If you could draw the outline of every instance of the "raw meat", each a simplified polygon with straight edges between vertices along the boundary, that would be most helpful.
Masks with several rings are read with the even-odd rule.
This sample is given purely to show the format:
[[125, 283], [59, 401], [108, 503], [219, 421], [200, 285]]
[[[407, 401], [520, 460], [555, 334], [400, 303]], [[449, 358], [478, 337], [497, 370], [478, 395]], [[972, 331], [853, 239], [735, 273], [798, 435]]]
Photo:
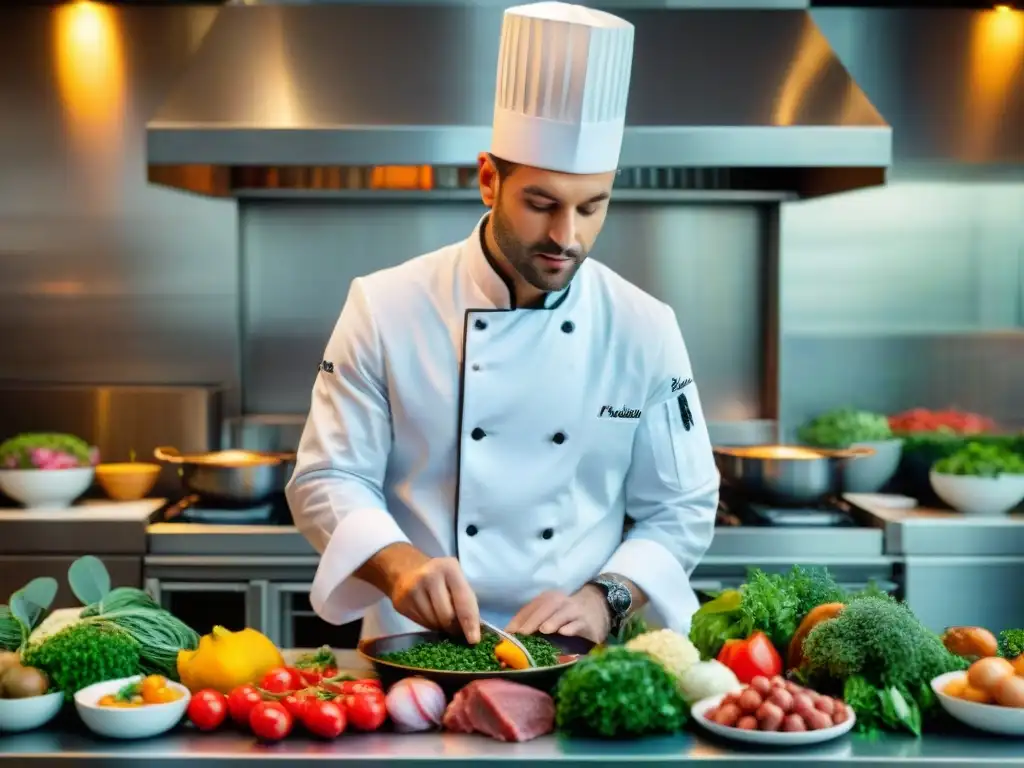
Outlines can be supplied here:
[[474, 681], [458, 692], [446, 710], [443, 721], [448, 730], [464, 733], [480, 733], [501, 741], [521, 742], [530, 740], [553, 731], [555, 708], [553, 699], [547, 693], [516, 683], [499, 679], [486, 679]]

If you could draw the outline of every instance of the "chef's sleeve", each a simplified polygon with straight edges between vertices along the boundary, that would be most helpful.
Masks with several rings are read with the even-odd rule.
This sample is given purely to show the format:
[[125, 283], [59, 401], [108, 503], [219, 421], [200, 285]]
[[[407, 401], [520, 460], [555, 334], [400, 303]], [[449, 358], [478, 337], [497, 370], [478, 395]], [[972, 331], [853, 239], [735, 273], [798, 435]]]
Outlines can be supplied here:
[[313, 387], [310, 410], [299, 444], [295, 471], [285, 490], [296, 526], [321, 555], [310, 597], [314, 609], [327, 622], [339, 624], [359, 618], [366, 609], [384, 597], [376, 588], [353, 576], [354, 571], [384, 547], [409, 540], [388, 511], [382, 487], [392, 440], [392, 431], [383, 352], [377, 328], [361, 280], [353, 281], [345, 304], [329, 341]]
[[654, 622], [687, 635], [698, 602], [688, 580], [712, 541], [718, 502], [720, 477], [714, 461], [712, 448], [689, 358], [674, 312], [666, 305], [661, 352], [653, 367], [657, 373], [635, 436], [631, 464], [626, 480], [626, 513], [635, 523], [603, 569], [604, 573], [622, 575], [641, 589], [648, 599]]

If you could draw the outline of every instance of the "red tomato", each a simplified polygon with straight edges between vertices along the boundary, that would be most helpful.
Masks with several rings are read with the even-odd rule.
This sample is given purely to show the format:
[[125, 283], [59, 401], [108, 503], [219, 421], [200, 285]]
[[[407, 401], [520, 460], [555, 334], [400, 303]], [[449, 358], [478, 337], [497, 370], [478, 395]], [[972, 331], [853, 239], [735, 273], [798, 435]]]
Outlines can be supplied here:
[[261, 688], [272, 693], [279, 694], [294, 691], [306, 687], [301, 674], [298, 670], [285, 667], [280, 667], [268, 671], [261, 680], [260, 687]]
[[240, 725], [245, 725], [249, 723], [251, 711], [263, 700], [262, 693], [253, 685], [243, 685], [234, 689], [228, 697], [227, 703], [231, 718]]
[[319, 670], [311, 668], [307, 669], [300, 669], [299, 672], [303, 681], [306, 686], [316, 686], [320, 684], [324, 676]]
[[749, 684], [756, 676], [772, 677], [782, 673], [782, 665], [781, 658], [772, 643], [763, 633], [758, 632], [732, 646], [726, 661], [721, 662], [732, 670], [742, 684]]
[[224, 695], [217, 691], [210, 689], [204, 689], [193, 695], [189, 703], [187, 714], [190, 721], [201, 731], [211, 731], [221, 726], [228, 715], [228, 700]]
[[281, 698], [281, 703], [295, 719], [302, 720], [306, 710], [312, 699], [307, 696], [300, 696], [293, 693]]
[[293, 717], [283, 705], [278, 702], [264, 701], [256, 705], [251, 712], [249, 722], [250, 728], [259, 739], [267, 741], [278, 741], [284, 738], [291, 732], [294, 721]]
[[326, 701], [313, 699], [309, 701], [302, 718], [303, 725], [312, 733], [323, 738], [333, 739], [340, 735], [345, 729], [347, 721], [344, 709], [338, 704], [333, 701]]
[[361, 731], [373, 731], [379, 728], [385, 721], [387, 715], [385, 695], [379, 690], [372, 692], [353, 693], [340, 697], [340, 701], [343, 702], [348, 723], [354, 728]]
[[348, 681], [341, 683], [341, 694], [372, 694], [382, 692], [381, 685], [362, 680], [357, 681]]

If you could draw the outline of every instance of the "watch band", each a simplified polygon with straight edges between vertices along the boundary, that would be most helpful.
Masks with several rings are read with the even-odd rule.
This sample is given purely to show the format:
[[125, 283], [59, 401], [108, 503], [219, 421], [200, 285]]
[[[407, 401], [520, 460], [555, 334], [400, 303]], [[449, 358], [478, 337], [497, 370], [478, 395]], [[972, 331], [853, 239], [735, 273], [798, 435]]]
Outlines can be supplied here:
[[611, 633], [617, 633], [629, 615], [632, 604], [632, 593], [626, 585], [619, 581], [607, 576], [600, 576], [590, 582], [602, 590], [605, 596], [611, 618]]

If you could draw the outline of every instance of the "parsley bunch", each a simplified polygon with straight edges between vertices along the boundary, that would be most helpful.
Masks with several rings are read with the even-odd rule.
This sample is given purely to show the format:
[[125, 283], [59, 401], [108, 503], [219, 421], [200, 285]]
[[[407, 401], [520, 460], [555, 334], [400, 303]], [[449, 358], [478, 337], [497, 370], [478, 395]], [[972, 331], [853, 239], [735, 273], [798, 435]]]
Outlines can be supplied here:
[[563, 674], [556, 688], [556, 726], [561, 731], [574, 736], [606, 738], [628, 738], [677, 732], [686, 725], [688, 709], [675, 678], [650, 656], [620, 647], [611, 647], [601, 651], [595, 651], [580, 660]]
[[140, 668], [140, 646], [128, 633], [109, 624], [86, 622], [72, 624], [36, 644], [29, 645], [23, 652], [22, 664], [43, 670], [49, 676], [55, 688], [64, 692], [67, 699], [71, 699], [76, 692], [95, 683], [132, 676], [138, 673]]

